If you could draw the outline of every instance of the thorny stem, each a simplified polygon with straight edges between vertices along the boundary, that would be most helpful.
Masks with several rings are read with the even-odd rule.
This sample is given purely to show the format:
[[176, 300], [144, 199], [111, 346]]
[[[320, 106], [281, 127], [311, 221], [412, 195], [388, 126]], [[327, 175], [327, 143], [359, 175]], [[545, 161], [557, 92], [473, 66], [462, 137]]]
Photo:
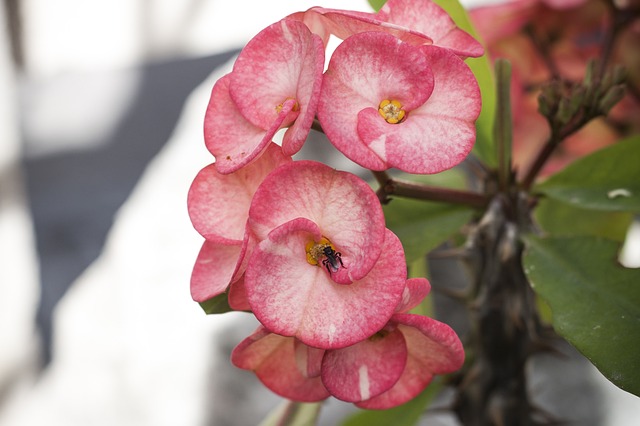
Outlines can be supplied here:
[[436, 187], [400, 179], [393, 178], [387, 173], [383, 171], [373, 171], [374, 176], [380, 185], [380, 187], [377, 193], [381, 203], [385, 204], [389, 202], [389, 196], [393, 195], [423, 200], [445, 202], [453, 204], [464, 205], [476, 208], [485, 208], [489, 202], [489, 198], [483, 194], [467, 191]]
[[483, 216], [470, 233], [464, 260], [471, 270], [473, 278], [470, 286], [471, 306], [469, 314], [473, 329], [466, 345], [468, 361], [460, 372], [454, 376], [457, 391], [453, 408], [459, 419], [465, 426], [508, 425], [519, 425], [532, 426], [540, 424], [534, 420], [535, 415], [541, 415], [531, 403], [527, 388], [527, 370], [528, 359], [537, 352], [549, 350], [550, 340], [537, 313], [533, 291], [523, 271], [521, 259], [523, 247], [518, 235], [526, 231], [529, 225], [527, 199], [520, 194], [516, 193], [511, 196], [499, 194], [493, 199]]

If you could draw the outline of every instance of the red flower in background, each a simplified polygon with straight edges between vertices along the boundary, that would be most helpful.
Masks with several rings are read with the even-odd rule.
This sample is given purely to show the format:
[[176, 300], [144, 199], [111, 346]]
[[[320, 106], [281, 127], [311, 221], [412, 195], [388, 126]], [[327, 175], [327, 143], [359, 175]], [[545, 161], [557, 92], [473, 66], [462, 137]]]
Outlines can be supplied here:
[[[514, 161], [518, 170], [522, 172], [527, 170], [535, 155], [549, 138], [550, 131], [545, 118], [537, 112], [537, 102], [540, 86], [543, 82], [554, 79], [577, 83], [583, 80], [587, 62], [602, 55], [600, 48], [608, 28], [612, 25], [605, 2], [593, 0], [516, 0], [502, 4], [478, 8], [471, 11], [470, 15], [478, 32], [487, 45], [488, 54], [493, 58], [506, 58], [512, 63], [512, 94], [514, 125]], [[611, 112], [607, 117], [593, 120], [583, 128], [563, 141], [541, 173], [550, 174], [562, 168], [575, 159], [613, 143], [625, 135], [640, 131], [640, 122], [637, 118], [640, 114], [639, 81], [628, 81], [630, 89], [627, 95]], [[625, 65], [631, 76], [640, 76], [640, 24], [636, 22], [628, 25], [613, 49], [613, 61]], [[628, 2], [627, 7], [639, 7]]]

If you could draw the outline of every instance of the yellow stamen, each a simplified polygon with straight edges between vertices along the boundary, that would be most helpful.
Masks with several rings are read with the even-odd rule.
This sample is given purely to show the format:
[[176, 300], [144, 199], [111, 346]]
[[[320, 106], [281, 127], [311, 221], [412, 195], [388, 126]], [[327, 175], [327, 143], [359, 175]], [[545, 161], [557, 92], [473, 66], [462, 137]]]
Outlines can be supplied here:
[[386, 99], [380, 102], [378, 110], [379, 114], [390, 124], [396, 124], [401, 122], [405, 118], [406, 112], [402, 109], [402, 105], [399, 101], [395, 100], [388, 100]]
[[322, 237], [320, 242], [311, 241], [307, 243], [305, 247], [306, 253], [307, 262], [312, 265], [320, 265], [320, 259], [325, 256], [323, 250], [327, 247], [331, 247], [335, 252], [335, 248], [328, 238]]
[[[295, 98], [289, 97], [287, 97], [283, 102], [275, 107], [277, 113], [279, 114], [282, 110], [284, 106], [285, 103], [289, 100], [294, 100], [295, 102]], [[298, 111], [299, 109], [299, 105], [296, 101], [292, 109], [292, 111]]]

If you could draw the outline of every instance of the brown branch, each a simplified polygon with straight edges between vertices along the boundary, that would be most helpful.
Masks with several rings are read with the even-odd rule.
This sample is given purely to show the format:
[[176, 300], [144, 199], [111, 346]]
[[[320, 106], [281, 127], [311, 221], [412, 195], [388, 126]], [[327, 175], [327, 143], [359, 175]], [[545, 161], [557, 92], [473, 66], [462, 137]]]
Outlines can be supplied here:
[[444, 202], [452, 204], [463, 205], [476, 208], [485, 208], [489, 202], [489, 198], [482, 194], [468, 191], [437, 187], [390, 177], [386, 172], [373, 172], [373, 173], [380, 186], [378, 192], [378, 196], [383, 204], [388, 203], [390, 195], [429, 201]]

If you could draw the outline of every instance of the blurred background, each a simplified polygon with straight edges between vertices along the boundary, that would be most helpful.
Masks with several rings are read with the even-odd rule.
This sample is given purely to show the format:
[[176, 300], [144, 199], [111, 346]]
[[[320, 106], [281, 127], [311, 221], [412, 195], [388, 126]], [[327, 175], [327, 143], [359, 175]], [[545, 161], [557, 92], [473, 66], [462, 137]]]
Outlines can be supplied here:
[[[213, 82], [229, 70], [234, 56], [255, 33], [288, 14], [316, 5], [316, 1], [129, 0], [4, 0], [0, 9], [0, 311], [0, 426], [63, 425], [255, 425], [282, 400], [260, 386], [252, 374], [233, 368], [227, 358], [231, 349], [258, 325], [242, 314], [206, 317], [189, 295], [190, 271], [202, 241], [191, 226], [186, 211], [186, 192], [197, 171], [213, 160], [202, 142], [202, 120]], [[583, 387], [600, 404], [580, 406], [605, 425], [629, 425], [640, 413], [638, 399], [613, 387], [582, 359], [569, 386]], [[322, 160], [345, 170], [360, 171], [321, 141], [311, 140], [299, 156]], [[333, 400], [323, 412], [321, 424], [332, 425], [353, 408]], [[366, 0], [322, 0], [320, 5], [370, 11]], [[449, 424], [444, 417], [429, 424]], [[486, 2], [464, 1], [467, 6]]]

